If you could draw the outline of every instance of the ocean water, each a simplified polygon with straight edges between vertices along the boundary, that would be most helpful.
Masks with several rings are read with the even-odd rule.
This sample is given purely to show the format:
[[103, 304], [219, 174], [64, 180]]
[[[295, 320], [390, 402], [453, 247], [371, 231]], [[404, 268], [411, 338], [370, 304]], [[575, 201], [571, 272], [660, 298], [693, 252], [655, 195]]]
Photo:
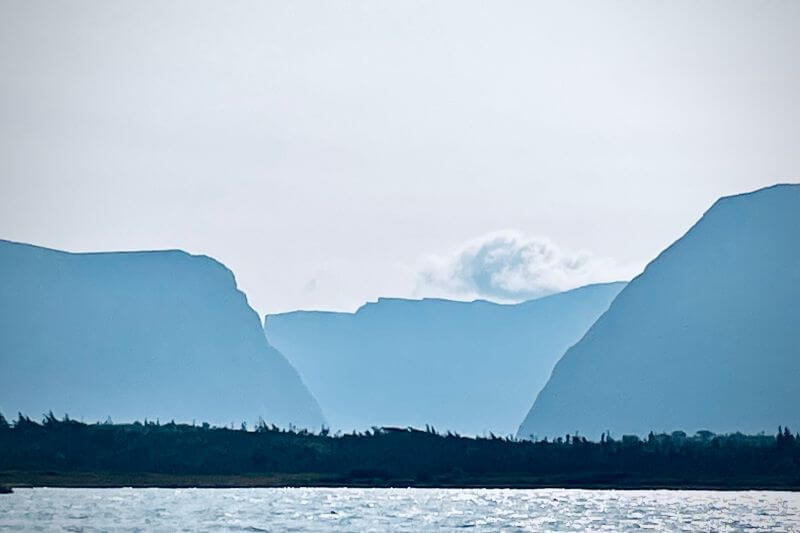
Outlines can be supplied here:
[[73, 489], [37, 488], [17, 489], [13, 495], [0, 495], [0, 530], [43, 531], [439, 531], [638, 531], [645, 529], [662, 531], [800, 531], [800, 493], [764, 491], [725, 492], [717, 491], [660, 491], [460, 489], [353, 489], [297, 488], [275, 489]]

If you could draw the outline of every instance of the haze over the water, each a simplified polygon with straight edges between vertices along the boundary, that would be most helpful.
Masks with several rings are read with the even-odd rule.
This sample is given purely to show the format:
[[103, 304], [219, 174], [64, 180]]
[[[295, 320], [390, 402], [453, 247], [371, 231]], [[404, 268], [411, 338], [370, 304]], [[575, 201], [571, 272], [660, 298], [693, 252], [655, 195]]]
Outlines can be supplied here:
[[306, 308], [350, 310], [379, 296], [442, 296], [514, 301], [591, 282], [629, 278], [696, 220], [718, 197], [800, 177], [800, 60], [800, 2], [501, 2], [349, 2], [54, 2], [0, 1], [0, 237], [75, 251], [178, 248], [214, 256], [231, 268], [260, 313]]

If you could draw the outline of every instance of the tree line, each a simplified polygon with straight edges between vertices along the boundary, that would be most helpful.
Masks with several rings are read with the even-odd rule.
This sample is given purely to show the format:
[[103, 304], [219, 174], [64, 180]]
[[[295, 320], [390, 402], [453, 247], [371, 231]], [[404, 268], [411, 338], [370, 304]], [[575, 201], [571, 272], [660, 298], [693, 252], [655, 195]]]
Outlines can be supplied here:
[[496, 436], [466, 437], [450, 432], [441, 434], [433, 428], [375, 428], [359, 433], [331, 435], [327, 430], [312, 432], [293, 428], [283, 429], [260, 422], [253, 430], [194, 425], [147, 421], [128, 424], [99, 423], [89, 424], [48, 414], [39, 422], [21, 414], [11, 423], [0, 414], [0, 478], [22, 483], [36, 472], [130, 474], [161, 474], [178, 480], [183, 476], [268, 476], [289, 481], [294, 474], [315, 474], [313, 484], [383, 486], [509, 486], [632, 487], [800, 488], [800, 436], [781, 426], [775, 435], [714, 434], [705, 430], [690, 436], [681, 431], [615, 438], [605, 433], [598, 442], [576, 435], [535, 441]]

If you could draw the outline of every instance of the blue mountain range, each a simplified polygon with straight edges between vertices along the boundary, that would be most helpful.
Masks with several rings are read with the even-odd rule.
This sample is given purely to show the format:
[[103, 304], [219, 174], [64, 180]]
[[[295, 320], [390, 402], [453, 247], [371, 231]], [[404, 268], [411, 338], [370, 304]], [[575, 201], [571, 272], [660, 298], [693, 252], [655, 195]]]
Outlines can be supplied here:
[[778, 185], [750, 193], [722, 198], [684, 235], [649, 264], [641, 275], [630, 282], [580, 341], [563, 355], [518, 431], [520, 438], [558, 436], [578, 431], [593, 438], [608, 430], [613, 434], [705, 429], [717, 432], [773, 432], [781, 424], [800, 429], [800, 185]]
[[578, 340], [622, 288], [624, 283], [593, 285], [510, 306], [483, 301], [465, 302], [435, 299], [414, 300], [382, 298], [351, 313], [302, 311], [266, 316], [265, 329], [269, 341], [289, 359], [315, 394], [333, 430], [351, 431], [377, 426], [424, 427], [427, 423], [442, 431], [450, 430], [464, 434], [513, 434], [561, 353]]
[[245, 295], [237, 289], [233, 274], [223, 265], [207, 256], [195, 256], [179, 251], [103, 253], [70, 253], [0, 240], [0, 411], [13, 416], [19, 411], [36, 419], [50, 410], [79, 419], [126, 421], [148, 419], [207, 422], [219, 425], [254, 423], [261, 417], [269, 423], [318, 429], [324, 422], [320, 408], [288, 361], [266, 341], [258, 315], [249, 307]]

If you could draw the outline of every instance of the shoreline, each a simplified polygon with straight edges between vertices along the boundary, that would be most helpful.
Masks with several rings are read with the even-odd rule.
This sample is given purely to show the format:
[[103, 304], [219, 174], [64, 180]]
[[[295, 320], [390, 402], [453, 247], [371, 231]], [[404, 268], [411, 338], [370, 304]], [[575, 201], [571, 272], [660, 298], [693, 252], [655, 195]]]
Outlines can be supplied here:
[[177, 475], [150, 473], [56, 472], [37, 472], [3, 471], [0, 475], [0, 485], [13, 489], [20, 488], [155, 488], [172, 489], [195, 488], [220, 489], [245, 488], [415, 488], [448, 489], [574, 489], [597, 490], [705, 490], [728, 491], [754, 491], [765, 490], [795, 492], [800, 491], [800, 483], [795, 479], [690, 480], [686, 479], [646, 478], [617, 479], [616, 481], [574, 477], [567, 479], [554, 476], [547, 477], [505, 476], [474, 478], [427, 480], [407, 479], [351, 479], [341, 476], [313, 473], [298, 474], [208, 475]]

